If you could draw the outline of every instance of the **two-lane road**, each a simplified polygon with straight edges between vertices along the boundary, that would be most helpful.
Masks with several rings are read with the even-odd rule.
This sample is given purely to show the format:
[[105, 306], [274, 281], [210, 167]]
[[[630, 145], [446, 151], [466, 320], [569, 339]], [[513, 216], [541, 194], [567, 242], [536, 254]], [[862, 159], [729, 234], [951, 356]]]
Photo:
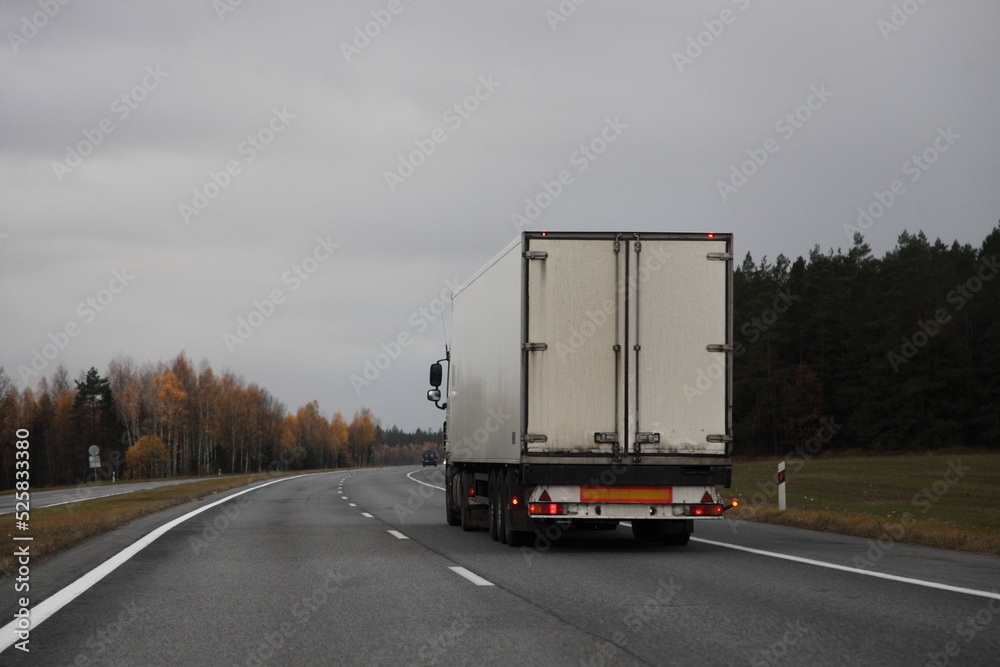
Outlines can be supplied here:
[[[991, 665], [1000, 653], [1000, 598], [986, 596], [999, 585], [1000, 559], [887, 543], [868, 570], [897, 577], [877, 578], [848, 569], [873, 548], [867, 540], [727, 520], [698, 524], [693, 542], [684, 548], [657, 547], [633, 541], [630, 530], [567, 533], [554, 543], [514, 549], [492, 541], [486, 532], [465, 533], [444, 523], [441, 469], [390, 468], [309, 475], [275, 482], [231, 499], [172, 527], [31, 631], [29, 655], [9, 647], [0, 657], [4, 664], [130, 665], [469, 664], [595, 665], [730, 664]], [[66, 581], [97, 566], [107, 556], [95, 548], [74, 550], [32, 568], [33, 604], [60, 596], [46, 581]], [[2, 612], [13, 618], [13, 580], [5, 580]], [[163, 522], [198, 507], [193, 503], [163, 516]]]

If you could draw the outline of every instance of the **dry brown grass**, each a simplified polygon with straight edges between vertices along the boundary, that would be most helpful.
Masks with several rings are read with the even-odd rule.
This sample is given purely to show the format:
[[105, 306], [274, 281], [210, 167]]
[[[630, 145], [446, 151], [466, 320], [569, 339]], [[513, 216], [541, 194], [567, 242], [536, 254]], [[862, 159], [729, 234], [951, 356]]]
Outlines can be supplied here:
[[[902, 542], [976, 553], [1000, 555], [1000, 495], [995, 492], [996, 480], [1000, 478], [1000, 453], [961, 450], [916, 455], [815, 458], [789, 467], [788, 486], [788, 511], [778, 512], [772, 484], [776, 469], [776, 461], [745, 461], [734, 464], [733, 494], [741, 498], [744, 504], [726, 514], [731, 518], [770, 523], [896, 542]], [[952, 470], [953, 463], [961, 472], [960, 476]]]
[[940, 523], [933, 520], [922, 520], [912, 525], [907, 521], [849, 511], [838, 512], [797, 509], [789, 509], [782, 513], [774, 506], [743, 506], [726, 513], [729, 518], [829, 532], [877, 540], [908, 543], [976, 553], [1000, 555], [1000, 534], [988, 529], [972, 527], [959, 527]]

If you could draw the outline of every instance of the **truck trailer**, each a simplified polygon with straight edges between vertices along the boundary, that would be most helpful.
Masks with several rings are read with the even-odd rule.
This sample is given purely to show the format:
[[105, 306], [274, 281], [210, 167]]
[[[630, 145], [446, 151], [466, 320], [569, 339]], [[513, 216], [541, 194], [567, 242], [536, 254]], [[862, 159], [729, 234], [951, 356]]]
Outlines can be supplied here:
[[517, 547], [554, 524], [575, 528], [613, 528], [628, 520], [637, 539], [678, 546], [687, 544], [696, 521], [720, 519], [728, 507], [717, 488], [731, 486], [732, 442], [733, 247], [731, 233], [524, 232], [452, 294], [452, 337], [444, 358], [431, 365], [429, 399], [447, 412], [444, 430], [446, 521], [465, 530], [488, 529], [492, 538]]

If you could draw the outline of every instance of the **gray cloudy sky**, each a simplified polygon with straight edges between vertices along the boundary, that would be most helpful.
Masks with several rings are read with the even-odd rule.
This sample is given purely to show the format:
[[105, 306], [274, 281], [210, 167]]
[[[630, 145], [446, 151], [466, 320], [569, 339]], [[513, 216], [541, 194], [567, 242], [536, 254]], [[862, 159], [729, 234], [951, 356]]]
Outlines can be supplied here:
[[[0, 362], [18, 382], [33, 360], [47, 377], [62, 362], [73, 377], [124, 352], [141, 361], [171, 360], [180, 350], [266, 387], [292, 410], [315, 398], [326, 415], [370, 407], [385, 425], [436, 427], [444, 415], [424, 400], [427, 365], [444, 354], [439, 295], [450, 284], [463, 281], [524, 229], [735, 232], [737, 254], [803, 256], [813, 247], [847, 247], [861, 207], [873, 217], [862, 220], [875, 253], [885, 253], [904, 229], [977, 245], [1000, 217], [1000, 39], [997, 1], [844, 0], [820, 3], [750, 0], [646, 2], [435, 2], [428, 0], [269, 3], [257, 0], [176, 0], [171, 3], [45, 0], [5, 0], [0, 9], [5, 42], [0, 47]], [[401, 337], [406, 344], [370, 384], [361, 386], [365, 365]]]

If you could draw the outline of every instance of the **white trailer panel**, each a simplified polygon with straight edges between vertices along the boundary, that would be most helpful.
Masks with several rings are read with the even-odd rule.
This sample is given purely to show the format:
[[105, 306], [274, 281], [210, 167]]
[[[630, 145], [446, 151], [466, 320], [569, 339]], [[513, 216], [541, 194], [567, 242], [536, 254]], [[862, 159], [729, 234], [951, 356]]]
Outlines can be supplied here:
[[447, 394], [449, 455], [454, 462], [470, 461], [501, 463], [520, 462], [519, 434], [521, 419], [521, 249], [520, 237], [495, 257], [453, 295], [453, 327]]

